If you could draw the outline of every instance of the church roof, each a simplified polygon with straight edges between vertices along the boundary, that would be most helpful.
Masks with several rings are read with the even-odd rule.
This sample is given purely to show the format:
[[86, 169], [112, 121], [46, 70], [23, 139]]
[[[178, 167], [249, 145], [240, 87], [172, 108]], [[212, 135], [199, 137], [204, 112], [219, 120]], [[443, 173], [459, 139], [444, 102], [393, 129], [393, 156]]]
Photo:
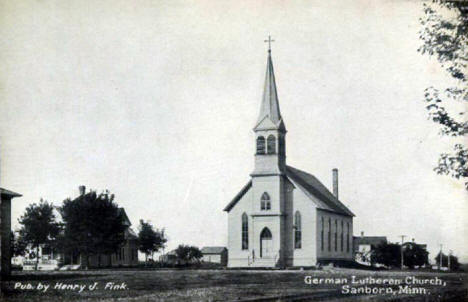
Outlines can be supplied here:
[[[355, 216], [352, 212], [331, 193], [316, 177], [308, 173], [290, 166], [286, 166], [286, 176], [294, 185], [300, 189], [310, 198], [314, 196], [317, 201], [317, 208], [348, 216]], [[229, 212], [249, 189], [253, 186], [250, 180], [223, 210]]]
[[251, 187], [252, 185], [252, 181], [250, 180], [241, 190], [229, 203], [224, 209], [223, 211], [225, 211], [229, 212], [242, 197]]
[[308, 195], [314, 196], [319, 200], [318, 207], [319, 208], [330, 211], [340, 214], [348, 216], [355, 216], [352, 212], [331, 193], [316, 177], [304, 171], [294, 168], [290, 166], [286, 166], [286, 174], [293, 184], [297, 185]]
[[254, 129], [258, 130], [261, 123], [267, 118], [274, 124], [274, 129], [286, 130], [283, 122], [280, 111], [276, 85], [274, 72], [272, 60], [271, 55], [271, 51], [269, 50], [268, 54], [266, 75], [265, 78], [264, 89], [260, 112], [256, 125]]

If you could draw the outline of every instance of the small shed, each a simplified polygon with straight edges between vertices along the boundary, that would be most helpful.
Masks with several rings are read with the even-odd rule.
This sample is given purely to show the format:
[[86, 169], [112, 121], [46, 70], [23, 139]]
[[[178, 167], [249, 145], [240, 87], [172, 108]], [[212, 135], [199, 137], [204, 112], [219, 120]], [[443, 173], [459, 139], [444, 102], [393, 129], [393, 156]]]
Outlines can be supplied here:
[[218, 246], [214, 246], [212, 247], [203, 247], [201, 251], [203, 255], [202, 260], [202, 261], [212, 263], [217, 263], [222, 265], [225, 266], [227, 265], [227, 259], [228, 251], [226, 247]]

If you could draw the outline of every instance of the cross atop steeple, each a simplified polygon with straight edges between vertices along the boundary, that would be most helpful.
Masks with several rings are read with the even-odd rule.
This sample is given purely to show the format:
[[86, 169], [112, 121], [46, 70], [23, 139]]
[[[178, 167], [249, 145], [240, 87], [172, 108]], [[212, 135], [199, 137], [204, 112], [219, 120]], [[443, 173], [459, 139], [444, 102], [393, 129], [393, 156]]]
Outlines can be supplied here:
[[[278, 99], [272, 60], [271, 55], [271, 50], [269, 47], [268, 54], [267, 63], [267, 67], [264, 85], [263, 97], [262, 99], [260, 112], [255, 129], [265, 128], [260, 124], [267, 118], [274, 125], [273, 127], [282, 131], [285, 131], [285, 127], [280, 112], [279, 103]], [[273, 41], [270, 35], [266, 41], [264, 42], [268, 42], [270, 47]]]
[[276, 40], [272, 40], [270, 34], [268, 37], [268, 40], [264, 40], [265, 43], [268, 42], [268, 51], [270, 54], [271, 50], [271, 42], [273, 42]]

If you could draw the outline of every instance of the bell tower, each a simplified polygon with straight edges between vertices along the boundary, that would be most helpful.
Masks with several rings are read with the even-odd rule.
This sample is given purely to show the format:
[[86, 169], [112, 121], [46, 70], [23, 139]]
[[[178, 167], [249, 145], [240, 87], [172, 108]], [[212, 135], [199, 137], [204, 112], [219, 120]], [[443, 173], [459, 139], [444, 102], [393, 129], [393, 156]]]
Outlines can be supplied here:
[[[268, 50], [267, 67], [265, 79], [263, 96], [261, 104], [260, 113], [256, 124], [253, 130], [255, 134], [255, 143], [256, 147], [255, 160], [255, 167], [252, 176], [282, 175], [285, 170], [285, 161], [286, 157], [285, 150], [285, 141], [286, 129], [280, 113], [279, 103], [278, 99], [270, 46]], [[273, 41], [269, 38], [268, 42]]]

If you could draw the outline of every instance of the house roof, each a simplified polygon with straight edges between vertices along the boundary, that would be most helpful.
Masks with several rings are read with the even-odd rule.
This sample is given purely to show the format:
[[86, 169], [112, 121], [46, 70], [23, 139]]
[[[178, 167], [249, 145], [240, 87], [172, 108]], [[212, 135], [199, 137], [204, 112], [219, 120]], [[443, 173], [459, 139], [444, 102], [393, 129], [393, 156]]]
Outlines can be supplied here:
[[201, 250], [202, 253], [205, 254], [219, 254], [226, 250], [226, 247], [220, 246], [213, 246], [211, 247], [203, 247]]
[[342, 203], [314, 176], [304, 171], [295, 168], [290, 166], [286, 166], [286, 174], [291, 181], [297, 186], [298, 185], [310, 198], [310, 195], [315, 196], [319, 201], [317, 205], [319, 208], [330, 211], [340, 214], [348, 216], [356, 216]]
[[386, 236], [355, 236], [354, 235], [353, 240], [356, 246], [358, 245], [362, 245], [363, 244], [376, 246], [382, 243], [387, 243], [387, 239]]
[[427, 244], [420, 244], [413, 242], [405, 242], [404, 244], [403, 242], [403, 247], [407, 248], [405, 247], [407, 247], [416, 245], [424, 249], [428, 248], [427, 247]]
[[129, 227], [127, 228], [126, 229], [124, 235], [126, 240], [133, 239], [137, 239], [138, 237], [134, 231]]
[[21, 197], [22, 195], [18, 193], [2, 188], [0, 188], [0, 192], [1, 196], [9, 197], [12, 198], [17, 197]]
[[[310, 198], [315, 197], [317, 208], [348, 216], [355, 216], [352, 212], [331, 193], [316, 177], [308, 173], [292, 167], [290, 166], [286, 166], [286, 176], [294, 185], [300, 189]], [[249, 181], [223, 210], [229, 212], [248, 190], [249, 190], [252, 185], [252, 181]]]
[[120, 207], [119, 210], [119, 214], [122, 218], [124, 224], [128, 226], [132, 225], [131, 224], [131, 223], [128, 217], [124, 208], [122, 207]]

